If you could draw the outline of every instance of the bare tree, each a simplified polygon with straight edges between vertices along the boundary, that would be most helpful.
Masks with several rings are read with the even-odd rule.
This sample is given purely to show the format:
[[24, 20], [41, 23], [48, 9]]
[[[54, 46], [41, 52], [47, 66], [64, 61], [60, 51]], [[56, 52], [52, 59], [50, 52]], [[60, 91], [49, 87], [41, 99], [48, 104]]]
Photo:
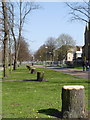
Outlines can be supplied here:
[[46, 53], [45, 44], [41, 45], [43, 46], [39, 46], [41, 47], [36, 51], [34, 55], [35, 59], [35, 60], [44, 61], [45, 61]]
[[47, 59], [53, 61], [54, 59], [54, 51], [56, 48], [56, 39], [52, 37], [49, 37], [46, 42], [45, 44], [47, 47]]
[[90, 38], [90, 0], [86, 1], [88, 0], [83, 0], [83, 2], [79, 3], [81, 2], [70, 4], [71, 3], [66, 3], [69, 8], [70, 8], [71, 12], [69, 13], [73, 16], [72, 17], [71, 16], [72, 20], [80, 20], [86, 22], [87, 25], [86, 26], [85, 35], [84, 33], [85, 37], [84, 35], [85, 40], [85, 44], [83, 48], [83, 60], [86, 61], [86, 59], [89, 60], [90, 63], [90, 56], [89, 58], [90, 54], [90, 50], [89, 52], [90, 48], [90, 40], [89, 42]]
[[60, 61], [64, 59], [67, 59], [67, 54], [70, 49], [74, 46], [75, 46], [75, 41], [70, 35], [66, 34], [61, 34], [56, 40], [57, 42], [57, 46], [58, 50], [57, 48], [59, 59]]
[[63, 34], [65, 33], [61, 34], [56, 40], [58, 49], [59, 48], [63, 46], [61, 45], [67, 45], [74, 46], [75, 44], [75, 40], [73, 40], [73, 38], [68, 34]]
[[4, 38], [3, 43], [4, 49], [3, 50], [4, 54], [3, 63], [4, 68], [4, 72], [3, 76], [6, 77], [8, 76], [8, 45], [9, 35], [8, 22], [8, 17], [7, 8], [7, 4], [5, 0], [4, 1], [3, 3], [2, 1], [2, 6], [3, 18], [4, 22], [3, 20], [4, 30]]
[[20, 63], [20, 64], [24, 61], [30, 61], [31, 57], [30, 51], [29, 51], [28, 47], [29, 45], [28, 44], [23, 37], [22, 37], [20, 41], [20, 45], [18, 55], [18, 60]]
[[80, 20], [88, 23], [90, 20], [90, 0], [89, 1], [85, 0], [82, 1], [84, 2], [75, 2], [71, 3], [67, 2], [66, 5], [70, 8], [70, 12], [69, 13], [71, 16], [71, 20]]
[[15, 24], [14, 26], [15, 21], [14, 17], [15, 16], [14, 13], [15, 15], [14, 10], [16, 8], [18, 8], [12, 4], [11, 3], [11, 8], [13, 9], [10, 9], [12, 16], [12, 24], [10, 24], [11, 31], [13, 36], [15, 49], [14, 65], [13, 69], [16, 70], [17, 60], [19, 50], [21, 37], [22, 35], [22, 30], [27, 16], [31, 11], [39, 8], [39, 5], [37, 5], [31, 2], [18, 2], [17, 4], [19, 7], [19, 17], [18, 15], [19, 19], [18, 22], [20, 23], [16, 26], [18, 26], [18, 35], [17, 36], [19, 37], [16, 37], [15, 32]]
[[55, 38], [51, 37], [50, 36], [42, 46], [40, 46], [40, 48], [36, 51], [35, 55], [34, 55], [36, 60], [44, 61], [47, 60], [53, 60], [54, 58], [54, 51], [56, 47], [56, 43]]

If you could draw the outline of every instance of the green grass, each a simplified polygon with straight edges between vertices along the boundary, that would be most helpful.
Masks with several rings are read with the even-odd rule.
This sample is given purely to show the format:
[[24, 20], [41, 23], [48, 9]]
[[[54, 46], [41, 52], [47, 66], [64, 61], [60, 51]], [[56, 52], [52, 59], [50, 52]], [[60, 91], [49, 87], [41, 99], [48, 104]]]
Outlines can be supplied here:
[[[37, 71], [44, 71], [45, 73], [45, 78], [47, 81], [40, 82], [30, 81], [16, 81], [10, 82], [13, 80], [15, 79], [19, 80], [30, 79], [36, 79], [36, 74], [30, 74], [26, 68], [25, 66], [22, 66], [17, 69], [17, 70], [12, 72], [8, 79], [3, 79], [3, 85], [2, 83], [3, 89], [3, 106], [2, 108], [3, 118], [53, 118], [55, 117], [51, 114], [53, 113], [61, 111], [62, 102], [61, 99], [62, 86], [65, 85], [84, 85], [85, 87], [85, 92], [86, 108], [89, 109], [87, 99], [88, 101], [88, 80], [73, 76], [51, 70], [41, 68], [37, 68]], [[9, 81], [7, 80], [11, 80], [11, 81]]]
[[2, 72], [0, 70], [0, 118], [1, 120], [2, 108]]

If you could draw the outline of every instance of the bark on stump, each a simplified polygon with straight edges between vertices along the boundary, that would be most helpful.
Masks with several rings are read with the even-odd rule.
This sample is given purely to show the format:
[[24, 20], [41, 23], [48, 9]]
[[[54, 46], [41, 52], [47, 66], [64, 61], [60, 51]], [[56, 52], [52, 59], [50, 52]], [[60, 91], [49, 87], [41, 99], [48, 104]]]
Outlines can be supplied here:
[[31, 68], [31, 74], [35, 73], [36, 71], [36, 69], [35, 68]]
[[38, 71], [37, 74], [37, 81], [44, 81], [44, 71]]
[[86, 118], [85, 102], [84, 99], [84, 86], [76, 85], [72, 86], [72, 85], [68, 86], [63, 86], [62, 91], [62, 117], [65, 118]]

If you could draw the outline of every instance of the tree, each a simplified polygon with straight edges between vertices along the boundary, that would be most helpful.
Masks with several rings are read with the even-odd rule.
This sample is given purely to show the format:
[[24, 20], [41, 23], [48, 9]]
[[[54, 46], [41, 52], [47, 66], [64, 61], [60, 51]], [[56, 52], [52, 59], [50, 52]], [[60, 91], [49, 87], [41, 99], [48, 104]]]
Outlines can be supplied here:
[[58, 49], [59, 48], [63, 45], [67, 45], [74, 46], [75, 44], [75, 40], [73, 40], [73, 38], [68, 34], [63, 34], [65, 33], [61, 34], [56, 40], [57, 44]]
[[80, 3], [79, 1], [79, 3], [75, 3], [71, 4], [70, 3], [66, 3], [69, 8], [70, 8], [71, 12], [70, 13], [72, 21], [73, 20], [77, 20], [81, 21], [86, 22], [86, 28], [84, 36], [85, 35], [84, 37], [85, 39], [85, 44], [83, 48], [83, 59], [85, 62], [85, 59], [89, 60], [90, 63], [90, 50], [89, 52], [90, 48], [90, 35], [89, 37], [90, 31], [90, 0], [86, 1], [87, 0], [82, 0], [84, 1]]
[[40, 48], [36, 51], [34, 55], [35, 59], [35, 60], [44, 61], [45, 61], [46, 57], [45, 59], [46, 55], [46, 52], [45, 45], [44, 43], [41, 47], [40, 45]]
[[3, 58], [3, 62], [4, 72], [3, 76], [6, 77], [8, 76], [8, 45], [9, 35], [8, 22], [8, 18], [7, 5], [6, 1], [5, 1], [3, 2], [2, 3], [2, 8], [3, 18], [4, 22], [3, 20], [3, 25], [4, 29], [2, 30], [4, 30], [4, 34], [3, 47], [4, 47], [3, 52], [4, 53]]
[[54, 51], [56, 47], [56, 43], [55, 38], [51, 37], [50, 36], [42, 46], [40, 46], [40, 48], [36, 51], [35, 56], [35, 58], [42, 61], [51, 60], [53, 60], [54, 56]]
[[[34, 3], [30, 2], [18, 2], [18, 5], [17, 4], [16, 2], [14, 7], [14, 5], [13, 2], [6, 2], [6, 0], [2, 0], [1, 5], [0, 5], [2, 8], [2, 10], [0, 9], [0, 13], [1, 13], [0, 16], [0, 42], [4, 43], [3, 44], [3, 59], [4, 73], [4, 77], [7, 77], [8, 75], [8, 61], [10, 62], [10, 66], [12, 62], [11, 59], [12, 55], [11, 54], [11, 48], [12, 48], [11, 46], [13, 42], [14, 39], [14, 49], [15, 47], [14, 51], [15, 49], [14, 53], [15, 53], [14, 57], [15, 55], [14, 59], [15, 57], [14, 62], [14, 71], [16, 68], [18, 54], [20, 43], [21, 38], [22, 34], [22, 30], [27, 16], [31, 11], [39, 8], [39, 5], [35, 5]], [[19, 6], [19, 14], [15, 13], [17, 14], [15, 14], [14, 10], [18, 11], [17, 10], [18, 7], [17, 6]], [[18, 23], [16, 20], [15, 18], [14, 20], [15, 15], [18, 19]], [[16, 35], [16, 31], [18, 31], [17, 33]], [[16, 24], [17, 23], [19, 24]], [[17, 26], [19, 27], [16, 27]]]
[[79, 2], [67, 3], [66, 4], [70, 9], [69, 15], [70, 13], [71, 17], [71, 20], [78, 20], [83, 21], [88, 23], [90, 20], [90, 0], [89, 1], [88, 3], [86, 0], [83, 0], [83, 2]]
[[[47, 59], [53, 61], [54, 59], [54, 51], [56, 48], [56, 39], [52, 37], [49, 37], [46, 42], [45, 44], [47, 47]], [[50, 56], [51, 56], [51, 57], [50, 58]]]
[[75, 42], [71, 36], [67, 34], [61, 34], [56, 40], [57, 42], [57, 46], [58, 50], [57, 48], [58, 54], [58, 58], [60, 61], [64, 59], [67, 59], [67, 54], [71, 48], [75, 45]]
[[[13, 9], [10, 9], [12, 16], [12, 22], [11, 23], [13, 24], [9, 24], [11, 29], [12, 35], [14, 40], [15, 52], [14, 51], [15, 55], [14, 60], [14, 65], [13, 69], [16, 70], [17, 60], [19, 50], [21, 37], [22, 35], [22, 30], [27, 16], [31, 11], [39, 8], [39, 5], [37, 5], [32, 2], [21, 2], [21, 1], [16, 4], [18, 5], [16, 6], [13, 5], [15, 4], [11, 4], [11, 7], [9, 7]], [[18, 9], [18, 7], [16, 7], [19, 6], [19, 14], [16, 13], [16, 16], [19, 17], [18, 23], [20, 24], [15, 24], [15, 18], [14, 20], [15, 13], [14, 12], [15, 8]], [[18, 36], [17, 34], [18, 38], [18, 40], [15, 33], [16, 31], [15, 26], [18, 26]], [[18, 15], [20, 16], [17, 16]]]
[[30, 61], [31, 57], [31, 56], [30, 52], [28, 48], [28, 44], [22, 36], [22, 39], [20, 41], [20, 46], [18, 54], [18, 60], [20, 63], [20, 64], [24, 61]]

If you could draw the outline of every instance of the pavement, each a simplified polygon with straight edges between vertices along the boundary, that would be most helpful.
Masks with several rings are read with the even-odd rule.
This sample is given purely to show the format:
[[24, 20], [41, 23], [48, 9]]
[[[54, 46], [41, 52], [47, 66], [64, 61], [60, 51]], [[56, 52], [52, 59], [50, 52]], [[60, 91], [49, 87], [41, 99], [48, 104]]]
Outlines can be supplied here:
[[[79, 77], [84, 78], [90, 80], [90, 71], [84, 71], [80, 69], [67, 68], [53, 67], [45, 67], [48, 69], [49, 69], [60, 72], [67, 74], [68, 74]], [[40, 65], [34, 65], [37, 67], [44, 67], [45, 68], [44, 66]]]

